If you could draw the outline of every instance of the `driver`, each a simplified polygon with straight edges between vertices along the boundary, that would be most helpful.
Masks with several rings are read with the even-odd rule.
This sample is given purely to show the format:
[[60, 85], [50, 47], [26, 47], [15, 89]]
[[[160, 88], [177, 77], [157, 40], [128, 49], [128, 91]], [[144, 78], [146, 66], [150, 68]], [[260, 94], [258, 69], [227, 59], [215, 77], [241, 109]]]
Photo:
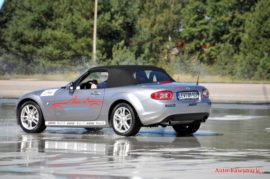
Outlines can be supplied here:
[[105, 88], [106, 86], [106, 81], [104, 81], [102, 82], [98, 84], [97, 83], [97, 88], [101, 89], [99, 88]]
[[91, 88], [89, 89], [97, 89], [97, 84], [98, 86], [97, 81], [98, 80], [92, 80], [91, 84]]
[[105, 88], [106, 86], [106, 81], [104, 81], [100, 83], [97, 84], [97, 80], [93, 80], [92, 84], [91, 85], [91, 89], [95, 89], [99, 88], [97, 89]]

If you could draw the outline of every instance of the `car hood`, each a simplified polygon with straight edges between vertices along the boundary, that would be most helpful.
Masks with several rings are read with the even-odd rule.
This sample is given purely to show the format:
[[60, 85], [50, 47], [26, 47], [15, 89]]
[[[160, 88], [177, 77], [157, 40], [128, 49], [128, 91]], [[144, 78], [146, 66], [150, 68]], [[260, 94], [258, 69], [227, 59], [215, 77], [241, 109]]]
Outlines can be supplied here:
[[34, 91], [28, 93], [22, 96], [21, 98], [24, 98], [31, 95], [44, 96], [50, 96], [54, 95], [54, 93], [60, 89], [62, 88], [60, 87], [56, 87], [54, 88], [47, 88]]

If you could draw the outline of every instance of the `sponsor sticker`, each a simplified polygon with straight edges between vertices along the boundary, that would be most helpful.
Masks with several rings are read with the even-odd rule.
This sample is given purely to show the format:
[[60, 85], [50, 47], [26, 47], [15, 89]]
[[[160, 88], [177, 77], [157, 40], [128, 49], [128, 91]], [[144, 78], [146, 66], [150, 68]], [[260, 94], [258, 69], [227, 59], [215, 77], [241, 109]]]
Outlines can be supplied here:
[[43, 91], [40, 96], [54, 96], [55, 92], [59, 89], [50, 89]]
[[176, 107], [176, 104], [165, 104], [165, 107]]
[[[75, 96], [69, 100], [65, 102], [60, 102], [52, 103], [54, 104], [50, 105], [50, 108], [54, 109], [57, 108], [63, 109], [63, 106], [61, 105], [71, 104], [75, 104], [73, 105], [80, 104], [89, 104], [90, 107], [95, 106], [93, 105], [100, 106], [101, 106], [102, 103], [104, 103], [104, 101], [93, 100], [95, 101], [90, 100], [90, 96], [89, 98], [88, 96], [86, 100], [77, 100], [78, 96], [77, 95]], [[82, 107], [84, 108], [64, 108], [64, 110], [85, 110], [89, 109], [86, 107]]]

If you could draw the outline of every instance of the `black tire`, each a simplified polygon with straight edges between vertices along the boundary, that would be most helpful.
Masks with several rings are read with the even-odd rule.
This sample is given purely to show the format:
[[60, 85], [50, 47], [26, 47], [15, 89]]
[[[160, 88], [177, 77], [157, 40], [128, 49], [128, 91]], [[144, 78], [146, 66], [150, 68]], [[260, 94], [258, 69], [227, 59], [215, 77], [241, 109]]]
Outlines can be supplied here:
[[[28, 101], [24, 103], [19, 107], [19, 117], [18, 115], [19, 120], [19, 124], [24, 131], [28, 133], [39, 133], [45, 130], [46, 128], [43, 115], [41, 109], [38, 104], [32, 101]], [[29, 123], [28, 117], [26, 121], [25, 119], [27, 118], [22, 116], [25, 116], [27, 112], [26, 111], [28, 105], [28, 109], [34, 111], [34, 107], [36, 110], [35, 114], [39, 114], [37, 115], [32, 115], [32, 117], [37, 119], [37, 121], [32, 120], [32, 122], [30, 122]], [[31, 127], [34, 123], [35, 126], [30, 128], [30, 126], [29, 125], [27, 129], [26, 123], [30, 124], [31, 123]]]
[[[139, 131], [141, 127], [141, 123], [139, 119], [136, 115], [134, 110], [129, 104], [125, 103], [120, 103], [114, 107], [110, 117], [111, 126], [112, 126], [115, 133], [122, 136], [132, 136], [136, 135]], [[126, 116], [121, 118], [115, 119], [118, 118], [114, 115], [119, 115], [121, 116], [122, 114]], [[123, 110], [124, 108], [124, 110], [120, 115], [119, 111]], [[116, 126], [117, 124], [122, 125], [120, 126]], [[126, 117], [130, 115], [130, 117]]]
[[199, 122], [195, 122], [191, 124], [181, 125], [174, 125], [173, 128], [176, 132], [178, 135], [182, 136], [186, 135], [190, 135], [194, 133], [200, 128], [200, 124], [202, 123]]
[[99, 131], [103, 129], [101, 128], [84, 128], [89, 132], [98, 132]]

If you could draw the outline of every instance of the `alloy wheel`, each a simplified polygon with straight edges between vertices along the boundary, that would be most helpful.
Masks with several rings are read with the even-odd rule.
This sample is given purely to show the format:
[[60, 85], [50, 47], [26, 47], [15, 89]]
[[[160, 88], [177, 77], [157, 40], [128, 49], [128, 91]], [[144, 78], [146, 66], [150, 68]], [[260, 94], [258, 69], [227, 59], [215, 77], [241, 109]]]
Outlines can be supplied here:
[[38, 110], [34, 105], [30, 104], [26, 105], [25, 105], [21, 111], [21, 123], [24, 128], [28, 130], [32, 130], [36, 128], [39, 122], [39, 114]]

